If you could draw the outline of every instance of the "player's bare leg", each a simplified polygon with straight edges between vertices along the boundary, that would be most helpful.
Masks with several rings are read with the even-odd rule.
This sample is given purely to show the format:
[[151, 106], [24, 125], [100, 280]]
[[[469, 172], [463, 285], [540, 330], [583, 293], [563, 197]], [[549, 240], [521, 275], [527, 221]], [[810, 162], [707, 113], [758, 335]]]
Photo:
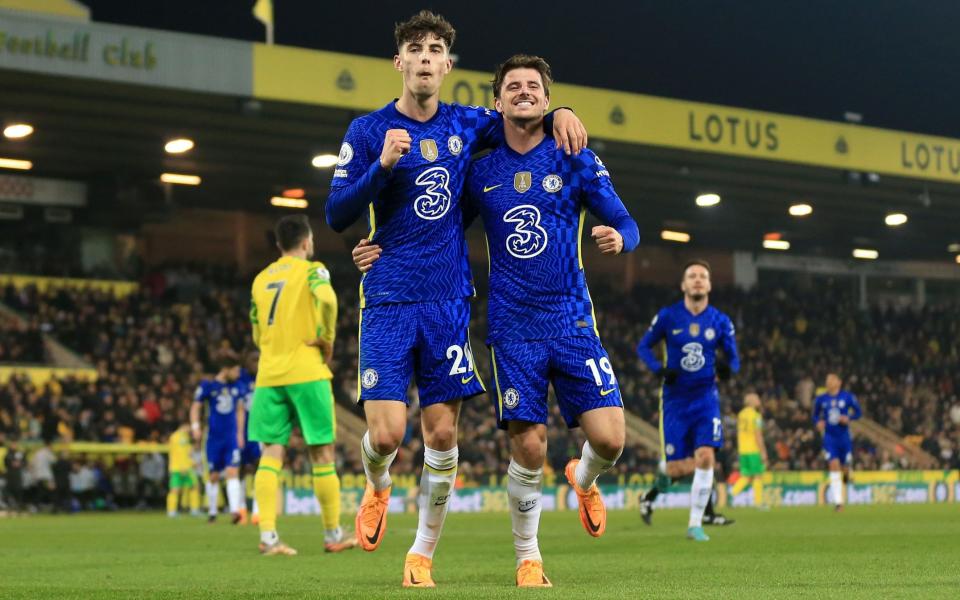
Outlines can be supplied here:
[[432, 558], [440, 536], [455, 482], [458, 462], [457, 425], [461, 404], [460, 400], [430, 405], [421, 410], [421, 422], [424, 440], [424, 463], [422, 471], [418, 501], [419, 514], [416, 538], [406, 557], [403, 580], [403, 587], [434, 587], [432, 576]]
[[314, 491], [321, 508], [321, 516], [324, 526], [324, 546], [325, 552], [339, 552], [357, 547], [358, 542], [355, 534], [346, 535], [340, 525], [340, 482], [335, 466], [335, 447], [333, 443], [309, 446], [309, 453], [312, 464], [312, 480]]
[[709, 541], [709, 537], [703, 532], [703, 515], [712, 492], [715, 456], [713, 447], [700, 447], [695, 450], [694, 460], [695, 466], [693, 483], [691, 489], [691, 504], [687, 535], [688, 539], [696, 541]]
[[625, 438], [625, 427], [623, 409], [619, 407], [602, 407], [585, 412], [579, 416], [580, 423], [587, 438], [580, 459], [570, 459], [565, 470], [566, 478], [577, 494], [581, 522], [588, 534], [594, 537], [599, 537], [604, 533], [606, 526], [606, 512], [602, 497], [596, 484], [597, 476], [613, 467], [623, 450]]
[[547, 446], [546, 425], [511, 420], [508, 424], [512, 458], [508, 468], [508, 479], [507, 488], [510, 505], [512, 528], [517, 562], [516, 583], [518, 587], [553, 587], [543, 571], [543, 562], [537, 538], [542, 507], [542, 476]]
[[376, 550], [385, 535], [387, 524], [387, 515], [392, 485], [389, 468], [395, 458], [406, 428], [407, 408], [406, 403], [389, 400], [368, 400], [363, 403], [368, 429], [361, 441], [361, 456], [367, 480], [367, 484], [355, 522], [356, 534], [361, 547], [366, 551]]
[[830, 481], [829, 486], [830, 500], [834, 505], [837, 512], [842, 511], [843, 507], [844, 470], [841, 469], [840, 459], [834, 458], [829, 461], [829, 475]]
[[259, 549], [261, 554], [268, 556], [278, 555], [287, 556], [297, 555], [297, 551], [283, 543], [279, 538], [276, 525], [279, 490], [279, 475], [282, 468], [284, 452], [284, 446], [277, 444], [265, 444], [259, 466], [255, 478], [255, 495], [259, 504], [261, 516], [259, 525], [260, 535]]

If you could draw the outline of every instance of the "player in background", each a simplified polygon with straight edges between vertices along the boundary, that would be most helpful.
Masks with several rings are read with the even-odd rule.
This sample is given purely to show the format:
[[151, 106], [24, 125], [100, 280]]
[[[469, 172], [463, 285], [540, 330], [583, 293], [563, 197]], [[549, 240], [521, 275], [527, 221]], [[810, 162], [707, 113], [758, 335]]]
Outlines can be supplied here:
[[208, 520], [211, 524], [216, 520], [218, 509], [221, 473], [225, 472], [228, 510], [232, 515], [232, 523], [236, 525], [240, 521], [241, 491], [239, 477], [240, 452], [237, 446], [236, 407], [239, 400], [240, 390], [237, 381], [240, 371], [240, 365], [237, 357], [232, 351], [222, 351], [218, 357], [219, 371], [215, 378], [201, 380], [196, 390], [190, 412], [191, 428], [195, 441], [201, 438], [200, 420], [203, 407], [207, 403], [208, 423], [206, 438], [206, 454], [208, 470], [208, 480], [206, 487], [208, 506]]
[[[246, 368], [242, 368], [239, 379], [244, 393], [237, 407], [237, 418], [238, 446], [241, 451], [240, 462], [241, 460], [240, 473], [242, 495], [241, 518], [240, 523], [245, 525], [248, 521], [247, 514], [247, 494], [246, 479], [248, 475], [254, 476], [259, 463], [261, 452], [260, 444], [256, 442], [251, 442], [249, 436], [249, 423], [247, 416], [250, 412], [252, 407], [255, 388], [255, 376]], [[259, 514], [258, 505], [254, 496], [249, 520], [255, 525], [259, 525]], [[255, 355], [247, 358], [248, 366], [252, 361], [254, 372], [256, 360]]]
[[732, 496], [736, 496], [752, 485], [754, 500], [754, 506], [758, 508], [765, 508], [763, 497], [763, 483], [762, 479], [767, 465], [767, 453], [762, 431], [763, 425], [763, 418], [761, 413], [762, 403], [759, 395], [754, 392], [748, 392], [744, 397], [744, 408], [738, 413], [737, 422], [737, 436], [740, 478], [734, 484], [731, 491]]
[[849, 470], [852, 459], [852, 441], [849, 429], [850, 421], [859, 419], [862, 415], [861, 407], [854, 394], [842, 389], [842, 380], [837, 373], [829, 373], [826, 378], [826, 392], [816, 397], [812, 418], [823, 439], [823, 450], [828, 464], [830, 481], [829, 488], [830, 496], [829, 501], [833, 502], [837, 511], [843, 510], [843, 484], [849, 480]]
[[259, 273], [252, 284], [251, 320], [254, 340], [260, 352], [253, 403], [249, 418], [249, 440], [264, 444], [255, 479], [255, 494], [260, 512], [260, 553], [267, 555], [295, 555], [297, 551], [280, 541], [277, 531], [277, 499], [284, 452], [294, 425], [299, 424], [310, 455], [314, 491], [321, 507], [325, 552], [339, 552], [356, 546], [355, 536], [345, 533], [340, 525], [340, 481], [335, 468], [335, 408], [331, 385], [332, 373], [327, 362], [332, 356], [337, 314], [337, 299], [324, 264], [312, 260], [314, 249], [313, 233], [306, 216], [292, 215], [280, 219], [275, 228], [277, 244], [282, 256]]
[[[662, 469], [668, 478], [677, 479], [692, 474], [691, 503], [687, 537], [695, 541], [709, 541], [703, 529], [703, 515], [712, 494], [716, 448], [723, 447], [723, 434], [717, 379], [726, 380], [739, 369], [734, 326], [729, 317], [708, 303], [711, 289], [710, 266], [705, 260], [695, 260], [688, 263], [682, 271], [681, 289], [684, 295], [682, 300], [659, 311], [638, 346], [638, 354], [649, 369], [664, 379], [661, 394], [661, 428], [662, 456], [666, 459]], [[648, 523], [655, 494], [665, 490], [670, 481], [658, 476], [657, 493], [648, 493], [641, 501], [641, 514]], [[662, 362], [653, 355], [652, 348], [661, 342], [665, 345], [665, 356]], [[720, 360], [716, 354], [717, 348], [722, 348], [726, 361]]]
[[[577, 494], [581, 523], [589, 535], [599, 537], [606, 529], [606, 512], [595, 479], [614, 465], [624, 445], [624, 418], [619, 389], [608, 355], [600, 341], [580, 256], [581, 233], [586, 210], [608, 225], [594, 226], [592, 236], [604, 254], [613, 255], [632, 250], [639, 241], [638, 228], [614, 190], [605, 166], [589, 149], [571, 157], [558, 150], [543, 129], [542, 121], [549, 103], [550, 67], [542, 58], [516, 54], [499, 67], [493, 82], [496, 109], [504, 115], [505, 144], [471, 166], [463, 198], [466, 225], [479, 214], [486, 229], [490, 259], [489, 335], [496, 393], [492, 394], [499, 426], [510, 433], [512, 459], [508, 468], [508, 487], [517, 563], [516, 582], [519, 587], [550, 587], [538, 543], [543, 467], [546, 458], [547, 385], [553, 385], [568, 428], [582, 425], [587, 438], [580, 458], [569, 461], [565, 474]], [[379, 256], [379, 246], [358, 246], [353, 255], [358, 266], [366, 272]]]
[[[474, 368], [468, 330], [470, 311], [468, 298], [474, 295], [459, 203], [471, 155], [502, 142], [502, 118], [488, 109], [439, 102], [440, 85], [453, 66], [449, 55], [456, 33], [444, 18], [424, 10], [396, 27], [394, 67], [402, 74], [403, 88], [398, 100], [351, 122], [342, 146], [326, 206], [326, 222], [339, 233], [366, 214], [370, 229], [369, 240], [390, 252], [376, 269], [363, 277], [360, 290], [360, 341], [357, 400], [363, 405], [368, 428], [360, 447], [367, 483], [355, 523], [362, 548], [373, 552], [383, 540], [392, 484], [389, 471], [407, 427], [407, 388], [413, 374], [419, 389], [424, 451], [418, 528], [415, 540], [405, 559], [403, 587], [433, 587], [432, 560], [446, 514], [458, 465], [457, 424], [461, 400], [486, 391]], [[553, 126], [558, 142], [575, 153], [586, 144], [586, 133], [571, 111], [559, 110]]]
[[181, 503], [181, 494], [186, 494], [191, 516], [199, 515], [199, 503], [200, 499], [198, 490], [199, 482], [195, 474], [192, 452], [194, 444], [191, 438], [190, 428], [189, 424], [183, 424], [171, 434], [168, 443], [169, 491], [167, 497], [167, 513], [169, 517], [178, 517], [178, 509]]

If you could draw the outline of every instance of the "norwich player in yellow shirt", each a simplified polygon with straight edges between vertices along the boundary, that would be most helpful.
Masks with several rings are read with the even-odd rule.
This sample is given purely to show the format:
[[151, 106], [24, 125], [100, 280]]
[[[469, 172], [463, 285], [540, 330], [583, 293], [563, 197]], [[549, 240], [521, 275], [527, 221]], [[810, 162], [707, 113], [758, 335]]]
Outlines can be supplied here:
[[167, 497], [167, 508], [168, 516], [177, 517], [180, 501], [180, 494], [184, 492], [188, 493], [189, 503], [192, 515], [199, 515], [200, 495], [193, 457], [193, 444], [189, 425], [183, 424], [171, 434], [169, 440], [168, 459], [169, 481], [169, 491]]
[[250, 415], [249, 439], [265, 444], [255, 478], [255, 495], [260, 511], [260, 552], [269, 555], [295, 555], [296, 551], [279, 540], [276, 529], [278, 487], [284, 452], [294, 425], [298, 423], [308, 446], [311, 460], [314, 490], [320, 504], [325, 531], [324, 544], [326, 552], [338, 552], [356, 546], [355, 535], [345, 535], [340, 525], [340, 483], [334, 464], [335, 414], [331, 383], [332, 373], [327, 363], [332, 354], [337, 314], [337, 299], [330, 282], [329, 273], [322, 263], [311, 261], [314, 250], [313, 234], [306, 216], [295, 215], [281, 218], [275, 228], [277, 244], [282, 256], [258, 274], [252, 286], [251, 320], [254, 340], [260, 351], [253, 405]]
[[766, 469], [767, 455], [762, 433], [763, 419], [759, 411], [761, 407], [761, 401], [758, 394], [751, 392], [744, 396], [744, 408], [739, 412], [737, 420], [737, 433], [739, 458], [740, 476], [732, 488], [732, 493], [735, 497], [752, 484], [754, 497], [754, 506], [763, 508], [763, 486], [762, 477]]

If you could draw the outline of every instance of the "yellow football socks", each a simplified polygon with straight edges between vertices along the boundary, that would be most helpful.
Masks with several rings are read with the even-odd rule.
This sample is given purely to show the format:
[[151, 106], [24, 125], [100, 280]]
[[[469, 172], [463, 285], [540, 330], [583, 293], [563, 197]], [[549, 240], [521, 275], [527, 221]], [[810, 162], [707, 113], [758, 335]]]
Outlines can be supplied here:
[[756, 477], [753, 483], [754, 506], [762, 506], [764, 498], [763, 495], [763, 483], [761, 477]]
[[[340, 491], [340, 481], [335, 469], [335, 463], [313, 465], [312, 470], [312, 478], [314, 491], [321, 508], [323, 522], [325, 530], [331, 531], [337, 529], [340, 523], [341, 500]], [[263, 511], [263, 505], [261, 505], [261, 514]]]
[[178, 509], [180, 489], [179, 488], [171, 489], [167, 495], [166, 501], [167, 513], [172, 515], [177, 513]]
[[736, 496], [743, 492], [748, 486], [750, 483], [750, 477], [744, 476], [741, 475], [737, 480], [733, 486], [731, 492], [732, 496]]
[[260, 509], [260, 517], [259, 528], [261, 532], [267, 532], [276, 531], [277, 507], [279, 476], [282, 465], [282, 460], [266, 456], [262, 456], [256, 473], [254, 486], [255, 490], [255, 497]]
[[200, 507], [201, 498], [199, 486], [194, 485], [189, 489], [188, 496], [188, 500], [189, 506], [191, 513], [195, 513], [199, 511]]

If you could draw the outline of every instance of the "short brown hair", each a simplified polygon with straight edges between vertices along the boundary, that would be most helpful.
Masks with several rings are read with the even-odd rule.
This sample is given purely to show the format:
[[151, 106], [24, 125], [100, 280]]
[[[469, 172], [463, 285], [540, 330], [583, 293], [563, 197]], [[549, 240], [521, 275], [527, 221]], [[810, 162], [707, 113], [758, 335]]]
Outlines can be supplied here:
[[539, 72], [542, 79], [545, 96], [549, 99], [549, 87], [552, 82], [552, 72], [548, 63], [542, 58], [538, 56], [522, 54], [516, 54], [508, 59], [497, 67], [492, 84], [495, 99], [500, 97], [500, 91], [507, 73], [516, 69], [526, 68], [533, 69]]
[[306, 216], [301, 214], [283, 216], [277, 223], [274, 231], [277, 244], [282, 252], [287, 252], [295, 248], [313, 232]]
[[423, 10], [403, 22], [396, 24], [394, 34], [398, 52], [402, 49], [403, 43], [422, 41], [428, 33], [432, 33], [445, 42], [448, 51], [452, 49], [456, 36], [456, 32], [452, 25], [443, 17], [428, 10]]
[[224, 348], [217, 353], [216, 360], [217, 366], [221, 369], [228, 369], [240, 366], [240, 361], [239, 357], [232, 349]]
[[689, 261], [683, 266], [681, 278], [683, 279], [688, 269], [693, 266], [700, 266], [704, 268], [708, 271], [708, 275], [712, 273], [710, 264], [706, 260], [697, 258]]

